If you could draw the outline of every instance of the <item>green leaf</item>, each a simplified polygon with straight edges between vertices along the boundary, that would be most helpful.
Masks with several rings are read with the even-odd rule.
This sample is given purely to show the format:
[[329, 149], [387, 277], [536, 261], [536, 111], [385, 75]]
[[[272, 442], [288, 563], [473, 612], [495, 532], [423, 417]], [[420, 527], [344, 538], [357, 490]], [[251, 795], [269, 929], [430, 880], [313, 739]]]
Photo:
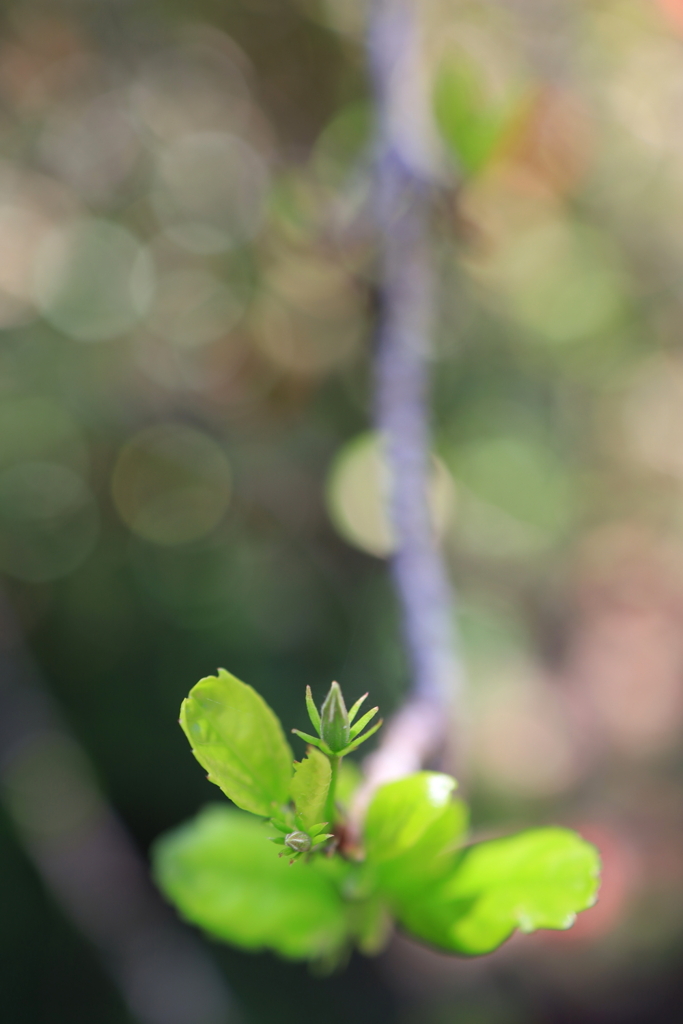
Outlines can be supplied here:
[[344, 756], [355, 750], [375, 733], [383, 724], [383, 719], [380, 719], [377, 723], [361, 736], [356, 738], [346, 746], [343, 750], [339, 751], [339, 756]]
[[308, 744], [316, 747], [326, 752], [330, 750], [322, 740], [304, 732], [294, 728], [290, 731], [303, 739]]
[[379, 708], [375, 707], [362, 716], [360, 720], [350, 729], [350, 739], [353, 740], [358, 735], [374, 716], [378, 712]]
[[249, 950], [271, 949], [288, 958], [305, 959], [331, 955], [345, 945], [348, 929], [348, 913], [331, 873], [319, 872], [302, 860], [290, 866], [266, 840], [262, 826], [257, 820], [227, 806], [207, 807], [196, 819], [159, 839], [152, 850], [155, 880], [184, 918], [216, 937]]
[[328, 822], [321, 822], [312, 825], [307, 829], [308, 833], [311, 837], [315, 837], [321, 833], [323, 829], [327, 826]]
[[426, 886], [442, 878], [451, 867], [454, 849], [462, 843], [468, 827], [468, 809], [464, 801], [452, 799], [451, 794], [457, 783], [452, 777], [438, 773], [420, 772], [380, 788], [371, 803], [366, 820], [365, 836], [368, 864], [375, 870], [378, 882], [386, 895], [400, 902], [408, 898], [416, 898]]
[[378, 863], [394, 858], [416, 844], [430, 825], [440, 818], [451, 801], [451, 795], [457, 784], [455, 779], [446, 774], [423, 771], [381, 786], [375, 794], [367, 812], [364, 833], [368, 859]]
[[358, 712], [360, 708], [369, 695], [370, 694], [366, 693], [360, 697], [349, 710], [348, 713], [349, 724], [353, 723]]
[[223, 669], [218, 669], [218, 676], [210, 676], [199, 681], [181, 707], [180, 723], [192, 747], [194, 755], [208, 773], [209, 780], [217, 785], [238, 806], [257, 815], [269, 816], [288, 799], [293, 757], [277, 717], [257, 692]]
[[321, 725], [320, 716], [313, 699], [310, 684], [306, 688], [306, 704], [310, 720], [319, 736], [321, 735]]
[[408, 897], [394, 905], [401, 923], [418, 937], [445, 950], [472, 955], [487, 953], [498, 947], [517, 929], [528, 933], [540, 928], [567, 929], [574, 921], [576, 913], [593, 905], [596, 898], [600, 862], [597, 850], [574, 832], [561, 828], [541, 828], [471, 846], [455, 856], [451, 869], [445, 877], [423, 890], [419, 899]]
[[310, 747], [304, 761], [294, 764], [294, 774], [290, 786], [290, 793], [295, 805], [298, 818], [304, 831], [308, 831], [314, 825], [324, 819], [324, 808], [331, 781], [331, 768], [329, 759], [316, 748]]

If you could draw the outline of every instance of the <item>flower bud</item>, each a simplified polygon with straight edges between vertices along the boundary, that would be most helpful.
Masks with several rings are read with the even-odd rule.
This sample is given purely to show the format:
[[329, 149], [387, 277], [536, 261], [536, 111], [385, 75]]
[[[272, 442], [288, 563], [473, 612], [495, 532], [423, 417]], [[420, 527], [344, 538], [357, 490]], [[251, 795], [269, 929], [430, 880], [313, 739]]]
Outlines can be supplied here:
[[294, 831], [286, 835], [284, 841], [286, 846], [298, 853], [304, 853], [310, 851], [312, 844], [311, 838], [307, 833], [300, 831]]
[[348, 745], [350, 738], [350, 727], [348, 714], [340, 687], [337, 682], [333, 682], [321, 708], [321, 729], [322, 739], [333, 753], [343, 750]]

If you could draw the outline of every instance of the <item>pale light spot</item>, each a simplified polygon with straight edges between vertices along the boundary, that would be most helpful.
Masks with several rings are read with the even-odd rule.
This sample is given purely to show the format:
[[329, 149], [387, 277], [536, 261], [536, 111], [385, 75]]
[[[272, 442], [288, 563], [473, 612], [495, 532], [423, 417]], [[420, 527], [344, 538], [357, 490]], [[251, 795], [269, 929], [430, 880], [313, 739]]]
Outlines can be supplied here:
[[[352, 545], [378, 557], [386, 557], [394, 548], [393, 531], [389, 521], [388, 506], [390, 479], [380, 438], [375, 432], [368, 432], [354, 438], [341, 449], [333, 463], [328, 476], [326, 492], [328, 512], [339, 534]], [[434, 457], [432, 461], [432, 471], [430, 487], [430, 504], [433, 525], [438, 536], [442, 536], [455, 506], [455, 487], [449, 472], [441, 461]]]

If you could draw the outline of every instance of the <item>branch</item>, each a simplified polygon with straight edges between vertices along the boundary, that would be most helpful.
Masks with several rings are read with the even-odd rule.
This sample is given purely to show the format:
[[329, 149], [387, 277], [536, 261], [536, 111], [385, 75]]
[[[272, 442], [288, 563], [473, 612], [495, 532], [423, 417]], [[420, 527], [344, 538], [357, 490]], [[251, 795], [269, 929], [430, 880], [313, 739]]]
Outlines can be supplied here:
[[455, 653], [452, 616], [453, 599], [445, 567], [434, 537], [428, 504], [430, 453], [428, 414], [430, 343], [433, 326], [435, 277], [430, 236], [430, 208], [437, 167], [429, 101], [421, 74], [417, 6], [409, 0], [375, 0], [369, 35], [369, 58], [375, 88], [378, 123], [378, 147], [375, 172], [375, 205], [381, 253], [380, 312], [376, 366], [376, 425], [384, 439], [390, 479], [390, 513], [396, 546], [391, 564], [414, 681], [410, 698], [386, 728], [380, 749], [367, 761], [367, 782], [359, 799], [362, 806], [376, 785], [419, 769], [444, 747], [453, 704], [461, 692], [462, 671]]

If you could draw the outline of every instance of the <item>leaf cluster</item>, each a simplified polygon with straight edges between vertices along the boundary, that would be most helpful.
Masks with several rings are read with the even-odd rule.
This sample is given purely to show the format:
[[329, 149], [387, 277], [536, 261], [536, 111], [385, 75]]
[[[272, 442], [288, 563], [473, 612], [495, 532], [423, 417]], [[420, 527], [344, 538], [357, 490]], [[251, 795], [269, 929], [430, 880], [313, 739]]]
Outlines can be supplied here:
[[[300, 734], [310, 743], [305, 759], [296, 763], [277, 718], [257, 692], [222, 669], [217, 676], [201, 680], [182, 704], [181, 723], [198, 761], [238, 809], [214, 804], [189, 823], [161, 838], [154, 848], [154, 863], [158, 884], [184, 917], [217, 937], [250, 950], [269, 948], [288, 958], [313, 960], [332, 967], [342, 961], [354, 944], [369, 954], [383, 948], [393, 920], [420, 940], [447, 951], [471, 956], [491, 952], [515, 931], [570, 928], [577, 913], [595, 902], [599, 869], [598, 851], [575, 833], [563, 828], [540, 828], [475, 844], [467, 844], [468, 810], [463, 801], [452, 796], [458, 783], [446, 774], [423, 771], [380, 787], [370, 804], [364, 825], [361, 848], [345, 846], [345, 809], [337, 798], [340, 760], [355, 745], [377, 708], [353, 725], [364, 697], [348, 713], [339, 686], [334, 683], [319, 713], [308, 690], [306, 704], [318, 738]], [[289, 864], [277, 857], [269, 838], [288, 855]], [[279, 834], [269, 837], [263, 825], [269, 822]]]

